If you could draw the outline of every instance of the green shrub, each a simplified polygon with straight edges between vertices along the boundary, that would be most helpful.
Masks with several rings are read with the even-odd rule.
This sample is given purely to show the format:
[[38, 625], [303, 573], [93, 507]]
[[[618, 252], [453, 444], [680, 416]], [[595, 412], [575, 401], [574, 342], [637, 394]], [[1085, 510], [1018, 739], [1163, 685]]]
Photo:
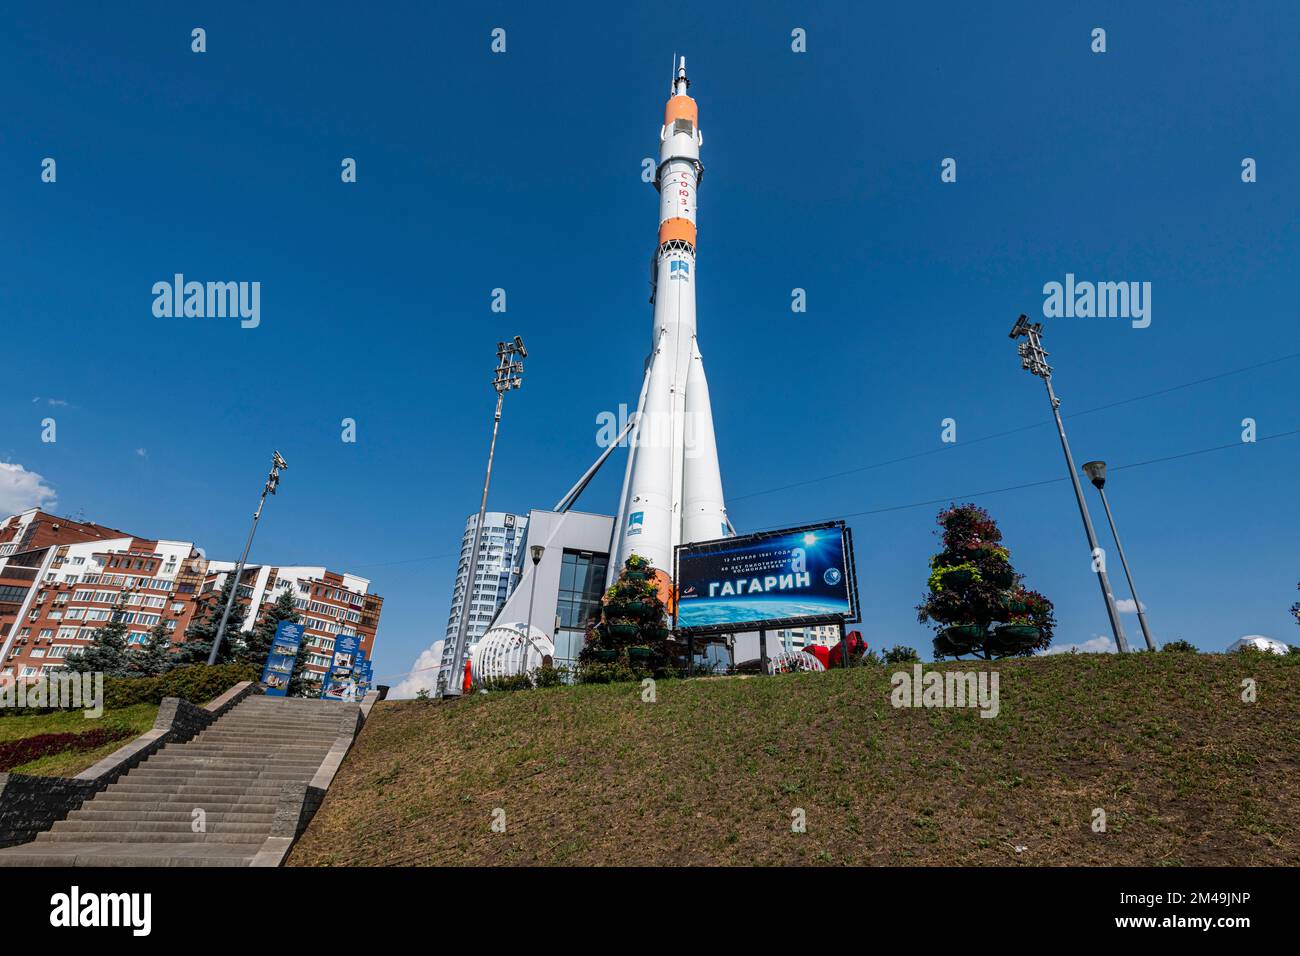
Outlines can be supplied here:
[[625, 663], [618, 661], [608, 663], [600, 662], [590, 662], [581, 664], [578, 670], [578, 682], [583, 683], [600, 684], [620, 682], [630, 682], [638, 679], [638, 674]]
[[109, 678], [105, 680], [105, 707], [112, 709], [143, 703], [159, 704], [165, 697], [177, 697], [199, 706], [206, 704], [242, 681], [253, 681], [260, 678], [252, 665], [243, 662], [210, 666], [199, 664], [176, 668], [158, 676], [141, 678]]
[[560, 686], [570, 683], [570, 670], [566, 665], [537, 668], [524, 675], [515, 675], [496, 678], [489, 678], [478, 682], [474, 685], [476, 690], [492, 691], [506, 691], [529, 690], [539, 688]]
[[534, 686], [538, 688], [561, 686], [570, 682], [570, 669], [564, 665], [540, 668], [531, 672]]
[[1198, 647], [1183, 639], [1178, 639], [1164, 644], [1160, 649], [1162, 652], [1185, 653], [1199, 653]]
[[[205, 705], [240, 682], [257, 680], [260, 676], [250, 663], [230, 663], [210, 667], [200, 664], [178, 667], [159, 675], [135, 678], [105, 677], [103, 706], [110, 711], [143, 703], [159, 705], [165, 697], [178, 697], [198, 706]], [[53, 712], [56, 707], [0, 707], [0, 717], [19, 715], [33, 715]]]
[[533, 689], [532, 681], [527, 674], [522, 674], [482, 679], [474, 684], [474, 689], [492, 692], [527, 690]]
[[918, 653], [915, 649], [905, 645], [898, 645], [885, 651], [882, 657], [883, 663], [890, 665], [919, 662], [920, 658]]

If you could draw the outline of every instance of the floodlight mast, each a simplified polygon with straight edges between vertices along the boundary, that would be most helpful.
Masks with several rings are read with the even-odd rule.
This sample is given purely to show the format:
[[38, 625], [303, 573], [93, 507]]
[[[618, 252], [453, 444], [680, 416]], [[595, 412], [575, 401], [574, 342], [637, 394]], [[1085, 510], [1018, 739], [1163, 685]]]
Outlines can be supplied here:
[[1104, 598], [1113, 635], [1119, 652], [1125, 653], [1130, 650], [1123, 629], [1103, 561], [1096, 564], [1099, 550], [1096, 536], [1085, 501], [1059, 410], [1060, 402], [1054, 391], [1051, 380], [1052, 369], [1046, 360], [1048, 354], [1041, 345], [1042, 323], [1030, 324], [1026, 315], [1021, 313], [1009, 335], [1011, 339], [1026, 338], [1018, 346], [1022, 368], [1043, 379], [1050, 402], [1070, 477], [1085, 530], [1090, 554]]
[[239, 587], [243, 570], [249, 554], [257, 526], [268, 494], [275, 495], [280, 481], [280, 472], [287, 469], [287, 463], [277, 450], [273, 452], [273, 464], [261, 494], [257, 508], [253, 515], [249, 535], [243, 552], [233, 571], [233, 582], [225, 604], [217, 631], [214, 636], [207, 663], [211, 667], [216, 663], [225, 631]]
[[524, 368], [522, 360], [528, 354], [520, 336], [514, 336], [513, 342], [498, 342], [497, 352], [498, 362], [491, 382], [497, 395], [492, 434], [480, 506], [472, 540], [470, 559], [456, 635], [452, 646], [444, 648], [442, 663], [437, 681], [437, 694], [441, 696], [459, 696], [461, 692], [460, 676], [462, 672], [467, 640], [468, 625], [472, 610], [477, 569], [495, 448], [502, 412], [504, 393], [520, 387]]

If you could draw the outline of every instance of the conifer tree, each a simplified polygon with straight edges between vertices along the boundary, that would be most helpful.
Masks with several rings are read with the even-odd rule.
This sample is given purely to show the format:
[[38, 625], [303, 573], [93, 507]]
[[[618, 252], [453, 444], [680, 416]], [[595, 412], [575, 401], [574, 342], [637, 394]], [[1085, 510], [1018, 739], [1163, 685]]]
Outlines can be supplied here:
[[290, 590], [283, 589], [273, 604], [264, 611], [251, 631], [245, 636], [243, 644], [238, 656], [240, 660], [253, 664], [260, 678], [264, 670], [278, 625], [282, 621], [299, 624], [300, 616], [294, 602], [294, 597]]
[[139, 648], [131, 651], [129, 655], [129, 664], [135, 676], [155, 676], [169, 670], [177, 664], [172, 650], [173, 646], [172, 633], [160, 622], [150, 630], [146, 642]]
[[134, 652], [128, 650], [128, 627], [124, 620], [125, 605], [120, 598], [111, 613], [109, 622], [96, 630], [92, 636], [93, 643], [85, 648], [70, 653], [64, 665], [67, 670], [78, 673], [99, 673], [113, 677], [132, 676], [131, 662]]
[[[227, 575], [226, 583], [217, 599], [206, 602], [187, 630], [185, 642], [179, 646], [175, 653], [178, 664], [206, 663], [233, 583], [233, 575]], [[231, 610], [216, 663], [228, 663], [235, 659], [242, 649], [243, 639], [240, 630], [244, 621], [245, 608], [237, 599]]]

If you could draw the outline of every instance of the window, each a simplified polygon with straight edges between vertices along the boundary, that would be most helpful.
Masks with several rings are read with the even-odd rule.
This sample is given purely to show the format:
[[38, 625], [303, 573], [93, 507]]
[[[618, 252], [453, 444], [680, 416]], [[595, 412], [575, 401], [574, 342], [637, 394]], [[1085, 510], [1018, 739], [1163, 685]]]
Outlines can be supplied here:
[[67, 657], [67, 655], [72, 649], [71, 645], [59, 644], [51, 646], [48, 657], [53, 658], [62, 659]]
[[585, 630], [589, 620], [599, 615], [599, 601], [603, 593], [608, 561], [608, 555], [589, 552], [570, 551], [566, 549], [563, 554], [557, 605], [557, 612], [561, 627]]
[[24, 598], [28, 590], [26, 587], [9, 585], [0, 585], [0, 602], [13, 603], [20, 603]]

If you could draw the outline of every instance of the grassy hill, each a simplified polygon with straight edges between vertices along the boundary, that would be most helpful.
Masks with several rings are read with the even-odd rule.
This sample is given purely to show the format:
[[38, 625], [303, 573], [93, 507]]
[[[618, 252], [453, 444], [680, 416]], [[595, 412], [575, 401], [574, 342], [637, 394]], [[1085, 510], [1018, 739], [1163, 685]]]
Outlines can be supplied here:
[[[1253, 655], [1134, 654], [1059, 656], [985, 664], [1000, 675], [1000, 714], [985, 720], [975, 710], [895, 709], [890, 699], [892, 666], [764, 678], [724, 678], [659, 682], [657, 703], [642, 703], [640, 685], [584, 686], [478, 696], [450, 703], [387, 701], [376, 706], [309, 830], [291, 854], [290, 865], [681, 864], [975, 864], [1082, 865], [1300, 864], [1300, 659]], [[1257, 703], [1241, 701], [1243, 678], [1257, 681]], [[1106, 833], [1092, 832], [1094, 807], [1106, 811]], [[806, 833], [790, 831], [796, 807], [806, 812]], [[505, 810], [506, 833], [490, 830], [495, 808]], [[926, 668], [974, 670], [979, 664], [951, 662]]]

